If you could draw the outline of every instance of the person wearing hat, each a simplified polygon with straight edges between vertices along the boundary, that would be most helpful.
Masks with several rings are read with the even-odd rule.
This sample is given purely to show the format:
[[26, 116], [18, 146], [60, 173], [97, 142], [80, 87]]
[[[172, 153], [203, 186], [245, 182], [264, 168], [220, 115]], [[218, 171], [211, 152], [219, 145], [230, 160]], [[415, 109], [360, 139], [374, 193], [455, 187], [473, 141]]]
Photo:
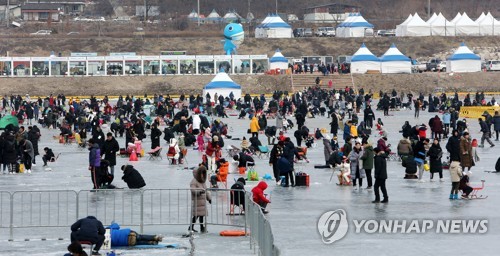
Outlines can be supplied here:
[[486, 122], [481, 119], [483, 118], [478, 118], [479, 124], [481, 129], [480, 131], [482, 132], [481, 143], [479, 146], [480, 148], [484, 147], [484, 141], [486, 140], [490, 145], [490, 147], [494, 147], [496, 145], [491, 141], [490, 137], [491, 137], [490, 125]]
[[[374, 175], [375, 179], [374, 189], [375, 199], [372, 203], [388, 203], [388, 196], [385, 183], [388, 176], [387, 173], [387, 154], [383, 151], [377, 148], [374, 151], [375, 154], [374, 159], [374, 163], [375, 171]], [[383, 195], [383, 199], [381, 202], [380, 200], [379, 188]]]
[[330, 135], [326, 134], [323, 138], [324, 152], [325, 161], [327, 166], [331, 155], [333, 151], [330, 141], [331, 139]]
[[98, 144], [92, 138], [88, 140], [89, 158], [89, 166], [88, 168], [90, 172], [91, 170], [91, 178], [93, 185], [93, 189], [98, 189], [99, 187], [98, 188], [99, 181], [97, 180], [96, 171], [99, 171], [98, 170], [100, 166], [101, 152]]

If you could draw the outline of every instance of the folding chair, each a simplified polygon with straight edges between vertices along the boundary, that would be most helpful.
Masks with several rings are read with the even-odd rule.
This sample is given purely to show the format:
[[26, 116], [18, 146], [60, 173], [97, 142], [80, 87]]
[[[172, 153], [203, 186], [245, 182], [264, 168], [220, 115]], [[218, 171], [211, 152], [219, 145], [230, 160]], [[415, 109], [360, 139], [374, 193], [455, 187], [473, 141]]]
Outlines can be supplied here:
[[159, 146], [154, 149], [146, 153], [149, 155], [149, 160], [155, 160], [160, 159], [161, 161], [162, 157], [161, 154], [162, 148]]
[[92, 242], [83, 240], [81, 241], [77, 241], [83, 246], [81, 247], [85, 250], [87, 247], [89, 250], [88, 255], [92, 255], [92, 251], [94, 247], [94, 244]]
[[270, 152], [268, 147], [266, 146], [260, 146], [259, 145], [258, 150], [259, 148], [257, 156], [261, 159], [265, 159], [270, 157], [269, 156]]
[[175, 159], [175, 155], [173, 154], [167, 154], [167, 159], [169, 160], [169, 164], [174, 165], [178, 165], [179, 163], [178, 164], [178, 159]]
[[56, 162], [56, 161], [61, 154], [60, 152], [58, 155], [57, 153], [57, 156], [51, 158], [50, 161], [51, 162]]
[[255, 171], [255, 162], [246, 162], [246, 172]]

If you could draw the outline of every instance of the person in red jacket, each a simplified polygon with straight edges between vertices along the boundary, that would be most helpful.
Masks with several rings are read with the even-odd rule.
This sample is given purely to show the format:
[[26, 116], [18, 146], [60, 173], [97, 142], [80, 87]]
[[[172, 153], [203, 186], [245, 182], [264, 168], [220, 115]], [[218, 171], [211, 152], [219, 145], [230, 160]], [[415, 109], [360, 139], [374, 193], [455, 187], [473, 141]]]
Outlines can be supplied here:
[[266, 209], [267, 204], [271, 203], [269, 199], [268, 200], [264, 194], [264, 190], [267, 189], [268, 186], [266, 182], [262, 181], [260, 181], [257, 186], [252, 189], [253, 201], [258, 204], [261, 208], [262, 212], [265, 214], [269, 213], [268, 212]]

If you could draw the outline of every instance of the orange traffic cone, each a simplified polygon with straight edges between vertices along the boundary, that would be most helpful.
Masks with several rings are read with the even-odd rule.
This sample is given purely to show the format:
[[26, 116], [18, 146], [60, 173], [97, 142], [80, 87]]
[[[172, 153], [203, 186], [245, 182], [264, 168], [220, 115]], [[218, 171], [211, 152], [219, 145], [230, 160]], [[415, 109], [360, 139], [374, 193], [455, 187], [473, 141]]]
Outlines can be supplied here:
[[138, 158], [135, 150], [132, 150], [131, 155], [130, 153], [129, 161], [138, 161]]

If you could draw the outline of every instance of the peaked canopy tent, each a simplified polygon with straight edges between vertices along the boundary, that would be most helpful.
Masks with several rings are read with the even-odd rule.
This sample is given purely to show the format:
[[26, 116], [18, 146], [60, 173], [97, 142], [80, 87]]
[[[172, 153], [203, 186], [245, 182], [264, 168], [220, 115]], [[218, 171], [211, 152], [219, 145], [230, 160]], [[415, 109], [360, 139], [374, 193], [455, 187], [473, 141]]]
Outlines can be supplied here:
[[404, 35], [407, 36], [430, 36], [430, 25], [422, 19], [420, 17], [417, 12], [415, 13], [410, 21], [405, 25], [403, 29], [405, 29]]
[[402, 23], [401, 24], [396, 26], [396, 36], [406, 36], [404, 35], [405, 29], [405, 27], [408, 22], [413, 18], [413, 16], [411, 13], [406, 20]]
[[198, 13], [194, 10], [192, 10], [192, 11], [187, 17], [187, 18], [192, 19], [197, 18], [199, 17]]
[[358, 13], [353, 15], [351, 21], [344, 24], [343, 29], [341, 35], [335, 35], [338, 37], [364, 37], [365, 35], [365, 31], [368, 29], [372, 29], [374, 26], [363, 18], [360, 13]]
[[266, 17], [262, 23], [256, 27], [255, 32], [255, 38], [292, 38], [293, 34], [292, 27], [281, 19], [280, 15], [274, 14], [269, 15], [271, 16]]
[[270, 69], [275, 69], [280, 68], [278, 69], [284, 70], [288, 69], [288, 61], [283, 55], [280, 51], [281, 50], [277, 49], [274, 55], [269, 59], [270, 63]]
[[431, 31], [431, 35], [434, 36], [455, 36], [455, 27], [453, 22], [448, 21], [440, 12], [439, 15], [434, 19], [430, 25]]
[[336, 37], [345, 37], [343, 36], [346, 24], [347, 24], [353, 20], [355, 14], [354, 13], [350, 13], [344, 21], [337, 26], [336, 31]]
[[471, 19], [468, 16], [465, 12], [459, 20], [455, 22], [455, 29], [456, 33], [455, 34], [456, 36], [469, 35], [479, 35], [479, 25]]
[[230, 22], [235, 22], [239, 20], [241, 21], [243, 18], [235, 11], [230, 11], [226, 13], [223, 18], [224, 21], [229, 23]]
[[384, 55], [380, 57], [380, 65], [381, 73], [411, 73], [411, 60], [400, 52], [393, 43], [390, 48], [386, 51]]
[[222, 19], [222, 17], [217, 13], [215, 9], [212, 10], [212, 11], [206, 18], [207, 21], [216, 23], [221, 21]]
[[457, 14], [454, 19], [451, 20], [451, 22], [455, 24], [462, 16], [460, 13], [461, 12], [457, 13]]
[[426, 21], [429, 25], [430, 24], [436, 19], [438, 15], [436, 13], [432, 13], [434, 14]]
[[483, 11], [480, 16], [474, 21], [478, 24], [486, 17], [486, 16]]
[[380, 71], [381, 66], [380, 65], [380, 60], [366, 47], [364, 43], [363, 43], [359, 49], [357, 51], [352, 57], [351, 62], [351, 73], [360, 73], [364, 74], [365, 73], [369, 70], [376, 70]]
[[485, 17], [479, 24], [479, 31], [480, 35], [500, 35], [500, 21], [496, 20], [491, 14], [492, 13], [488, 13]]
[[447, 72], [481, 72], [481, 58], [477, 55], [472, 52], [463, 42], [460, 46], [447, 60]]
[[211, 82], [205, 85], [203, 89], [203, 95], [210, 94], [211, 99], [218, 100], [213, 98], [215, 94], [221, 95], [224, 97], [229, 97], [230, 93], [233, 93], [235, 99], [241, 98], [241, 86], [233, 81], [225, 72], [221, 71], [213, 78]]

